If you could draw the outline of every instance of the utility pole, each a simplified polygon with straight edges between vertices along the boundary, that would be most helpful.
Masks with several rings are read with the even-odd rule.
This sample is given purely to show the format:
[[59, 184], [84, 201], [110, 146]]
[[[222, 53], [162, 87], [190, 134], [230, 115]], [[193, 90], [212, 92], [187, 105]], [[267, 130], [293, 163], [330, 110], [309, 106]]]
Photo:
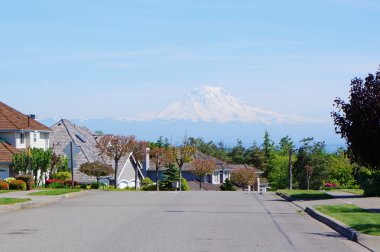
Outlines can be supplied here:
[[73, 143], [71, 140], [70, 145], [70, 154], [71, 172], [72, 182], [71, 180], [72, 184], [72, 188], [73, 190], [75, 186], [74, 183], [74, 163], [73, 158], [74, 160], [73, 153]]
[[292, 156], [293, 150], [291, 147], [289, 150], [289, 189], [292, 190]]

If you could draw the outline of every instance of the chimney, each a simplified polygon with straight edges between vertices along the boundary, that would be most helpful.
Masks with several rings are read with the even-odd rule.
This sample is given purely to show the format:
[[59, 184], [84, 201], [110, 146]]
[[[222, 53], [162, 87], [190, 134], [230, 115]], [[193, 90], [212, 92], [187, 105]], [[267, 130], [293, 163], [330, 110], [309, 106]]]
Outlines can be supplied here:
[[28, 128], [30, 128], [30, 119], [35, 119], [36, 118], [35, 114], [30, 114], [26, 117], [28, 117]]
[[149, 156], [150, 152], [150, 148], [146, 148], [145, 154], [145, 158], [143, 164], [143, 174], [145, 178], [147, 176], [147, 172], [149, 168], [150, 162]]

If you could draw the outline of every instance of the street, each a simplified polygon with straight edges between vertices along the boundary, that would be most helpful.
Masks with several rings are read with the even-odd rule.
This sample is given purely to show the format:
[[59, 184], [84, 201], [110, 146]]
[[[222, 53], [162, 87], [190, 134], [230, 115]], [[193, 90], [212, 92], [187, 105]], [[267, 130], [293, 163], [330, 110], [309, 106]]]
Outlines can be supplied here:
[[251, 192], [166, 192], [90, 191], [84, 196], [68, 199], [45, 206], [2, 213], [0, 219], [1, 251], [166, 251], [291, 251], [367, 251], [359, 245], [346, 239], [336, 232], [305, 214], [292, 204], [270, 193], [259, 194]]

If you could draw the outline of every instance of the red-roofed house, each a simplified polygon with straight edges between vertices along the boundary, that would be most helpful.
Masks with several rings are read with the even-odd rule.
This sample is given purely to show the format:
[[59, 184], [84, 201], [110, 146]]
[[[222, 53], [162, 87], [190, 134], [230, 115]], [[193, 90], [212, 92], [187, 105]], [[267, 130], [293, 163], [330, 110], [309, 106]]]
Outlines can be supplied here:
[[12, 161], [12, 155], [25, 149], [35, 147], [45, 149], [49, 148], [49, 135], [52, 130], [48, 127], [35, 120], [33, 115], [26, 115], [18, 111], [2, 102], [0, 102], [0, 179], [3, 179], [9, 176], [12, 172], [10, 168]]

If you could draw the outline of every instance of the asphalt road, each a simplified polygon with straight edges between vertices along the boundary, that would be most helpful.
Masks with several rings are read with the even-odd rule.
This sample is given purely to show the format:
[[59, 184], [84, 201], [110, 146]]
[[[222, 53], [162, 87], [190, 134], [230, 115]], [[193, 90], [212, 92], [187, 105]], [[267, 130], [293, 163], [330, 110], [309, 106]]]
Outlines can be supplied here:
[[1, 251], [111, 251], [261, 251], [293, 251], [334, 251], [367, 251], [359, 245], [344, 238], [334, 231], [304, 214], [300, 213], [295, 206], [271, 194], [258, 194], [247, 192], [127, 192], [100, 192], [93, 191], [82, 197], [68, 199], [45, 206], [0, 214], [0, 245]]

